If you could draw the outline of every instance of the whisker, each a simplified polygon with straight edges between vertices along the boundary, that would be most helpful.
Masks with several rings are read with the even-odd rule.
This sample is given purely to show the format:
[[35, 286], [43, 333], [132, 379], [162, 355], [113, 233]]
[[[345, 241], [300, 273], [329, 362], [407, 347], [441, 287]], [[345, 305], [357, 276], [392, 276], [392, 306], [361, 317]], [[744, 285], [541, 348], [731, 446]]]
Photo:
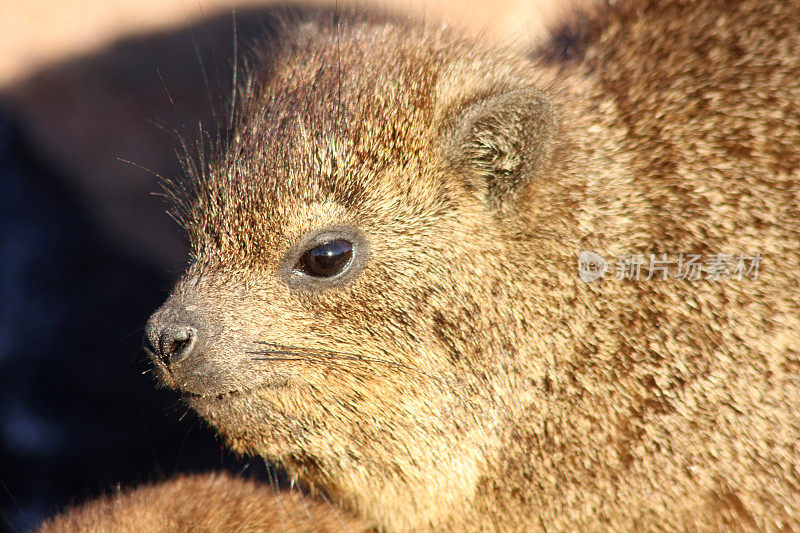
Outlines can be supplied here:
[[178, 450], [177, 458], [172, 475], [177, 475], [180, 469], [180, 463], [183, 456], [184, 451], [188, 442], [190, 434], [191, 434], [193, 427], [190, 425], [187, 429], [186, 433], [182, 441]]
[[118, 157], [117, 160], [123, 163], [125, 163], [150, 174], [160, 180], [166, 180], [163, 176], [155, 171], [148, 168], [140, 164]]
[[280, 511], [281, 530], [285, 532], [286, 530], [285, 518], [286, 512], [282, 491], [280, 489], [276, 473], [273, 469], [273, 466], [267, 460], [263, 460], [264, 464], [267, 469], [268, 478], [273, 491], [277, 497]]
[[233, 124], [236, 107], [238, 62], [238, 36], [236, 14], [236, 10], [234, 6], [232, 15], [233, 33], [233, 55], [234, 57], [232, 77], [232, 93], [227, 128], [228, 126], [228, 135], [233, 131]]
[[308, 349], [274, 343], [266, 341], [257, 341], [255, 343], [275, 347], [270, 349], [246, 352], [251, 354], [263, 356], [252, 358], [256, 360], [287, 361], [298, 360], [304, 358], [311, 358], [329, 361], [343, 361], [380, 364], [420, 374], [432, 379], [446, 379], [442, 376], [438, 376], [408, 365], [383, 359], [363, 357], [355, 354], [324, 349]]
[[[420, 369], [399, 363], [382, 359], [363, 357], [353, 353], [335, 351], [322, 348], [304, 348], [267, 341], [256, 341], [255, 343], [268, 347], [262, 351], [248, 352], [262, 356], [253, 359], [267, 361], [302, 361], [317, 360], [350, 363], [374, 363], [420, 374], [435, 381], [440, 381], [449, 387], [465, 388], [464, 384], [455, 379], [444, 376], [431, 374]], [[509, 419], [513, 420], [513, 412], [509, 404], [502, 398], [502, 394], [498, 393], [494, 395], [504, 409]], [[512, 431], [518, 438], [523, 439], [515, 424], [512, 424]], [[467, 362], [471, 370], [477, 372], [471, 362]], [[493, 389], [497, 386], [492, 384]]]
[[304, 495], [302, 491], [298, 491], [301, 501], [303, 508], [305, 519], [310, 525], [311, 528], [315, 525], [315, 521], [311, 513]]
[[[220, 120], [218, 115], [205, 64], [202, 55], [197, 37], [193, 27], [189, 26], [191, 38], [194, 50], [200, 69], [204, 86], [211, 110], [212, 116], [215, 123], [220, 124]], [[198, 2], [202, 23], [207, 27], [207, 21], [200, 2]]]
[[319, 490], [318, 495], [334, 513], [341, 526], [343, 531], [348, 531], [348, 529], [344, 523], [341, 516], [338, 511], [336, 506], [331, 503], [329, 499], [325, 496], [324, 490]]
[[253, 358], [254, 361], [277, 362], [319, 362], [323, 361], [327, 363], [332, 360], [341, 364], [337, 367], [337, 371], [346, 373], [356, 377], [363, 375], [363, 372], [359, 372], [352, 366], [357, 361], [347, 360], [336, 361], [335, 359], [331, 359], [320, 357], [316, 357], [310, 354], [306, 354], [302, 355], [297, 355], [289, 357], [267, 357], [269, 356]]
[[[26, 526], [30, 527], [34, 526], [27, 517], [26, 518], [22, 509], [14, 495], [4, 481], [0, 477], [0, 484], [16, 508], [19, 516], [24, 517], [26, 522]], [[19, 531], [13, 524], [8, 515], [4, 511], [2, 516], [4, 520], [12, 531]]]

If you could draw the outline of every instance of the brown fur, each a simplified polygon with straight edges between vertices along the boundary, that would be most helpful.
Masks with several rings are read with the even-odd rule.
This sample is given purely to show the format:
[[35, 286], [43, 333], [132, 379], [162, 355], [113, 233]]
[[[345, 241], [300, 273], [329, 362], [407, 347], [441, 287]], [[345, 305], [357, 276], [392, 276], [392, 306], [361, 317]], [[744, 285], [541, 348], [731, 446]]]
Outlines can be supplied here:
[[[189, 321], [203, 334], [202, 350], [175, 365], [156, 361], [163, 382], [184, 392], [188, 402], [238, 450], [279, 462], [312, 492], [319, 489], [382, 530], [494, 529], [695, 530], [800, 528], [800, 54], [800, 2], [622, 1], [581, 27], [586, 41], [568, 61], [555, 60], [551, 49], [531, 61], [460, 40], [444, 31], [356, 22], [293, 30], [266, 74], [250, 76], [230, 139], [187, 194], [178, 194], [193, 247], [192, 265], [153, 321]], [[756, 281], [580, 281], [575, 262], [583, 249], [604, 255], [761, 252], [761, 273]], [[309, 232], [331, 226], [352, 228], [369, 243], [360, 272], [349, 283], [331, 288], [294, 286], [286, 265]]]
[[39, 531], [43, 533], [101, 532], [126, 533], [157, 532], [163, 533], [208, 532], [232, 532], [243, 533], [269, 530], [291, 532], [318, 531], [322, 532], [365, 531], [358, 521], [345, 512], [303, 497], [297, 492], [276, 494], [271, 488], [224, 474], [207, 474], [178, 477], [159, 484], [143, 486], [131, 491], [117, 492], [98, 500], [89, 502], [47, 522]]

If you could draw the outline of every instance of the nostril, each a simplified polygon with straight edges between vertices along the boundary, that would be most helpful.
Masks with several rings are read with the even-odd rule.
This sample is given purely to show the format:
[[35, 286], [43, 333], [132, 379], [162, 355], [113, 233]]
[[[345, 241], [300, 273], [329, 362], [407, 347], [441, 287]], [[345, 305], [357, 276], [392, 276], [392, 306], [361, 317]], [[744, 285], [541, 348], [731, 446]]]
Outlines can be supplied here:
[[165, 364], [170, 365], [175, 363], [189, 355], [191, 353], [195, 343], [196, 333], [192, 327], [166, 327], [161, 333], [158, 340], [157, 353], [160, 358]]

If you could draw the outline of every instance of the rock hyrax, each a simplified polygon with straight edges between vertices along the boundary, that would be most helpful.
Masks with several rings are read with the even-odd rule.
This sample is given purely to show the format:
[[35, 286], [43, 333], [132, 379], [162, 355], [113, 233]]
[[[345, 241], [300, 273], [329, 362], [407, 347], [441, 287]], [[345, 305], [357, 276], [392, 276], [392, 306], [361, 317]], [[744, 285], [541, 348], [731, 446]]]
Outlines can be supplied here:
[[[214, 154], [189, 168], [190, 179], [175, 187], [176, 215], [185, 225], [192, 245], [191, 264], [165, 304], [151, 318], [145, 332], [162, 382], [181, 391], [187, 402], [237, 450], [277, 462], [313, 493], [315, 489], [383, 531], [505, 529], [717, 530], [730, 526], [775, 530], [800, 525], [800, 2], [630, 0], [602, 8], [532, 58], [485, 48], [440, 29], [352, 20], [298, 25], [252, 70], [237, 97], [235, 119]], [[580, 253], [597, 253], [613, 265], [602, 278], [587, 284], [578, 274]]]

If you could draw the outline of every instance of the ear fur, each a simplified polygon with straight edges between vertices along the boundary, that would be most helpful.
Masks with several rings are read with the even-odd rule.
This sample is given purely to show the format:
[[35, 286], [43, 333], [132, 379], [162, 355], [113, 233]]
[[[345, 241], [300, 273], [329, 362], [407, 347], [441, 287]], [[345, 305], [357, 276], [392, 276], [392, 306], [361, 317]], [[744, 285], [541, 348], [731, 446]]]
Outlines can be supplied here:
[[447, 157], [464, 177], [468, 186], [483, 195], [489, 207], [495, 211], [513, 201], [519, 191], [532, 181], [538, 171], [548, 159], [556, 126], [556, 114], [553, 105], [543, 93], [531, 88], [522, 88], [489, 96], [470, 104], [459, 111], [447, 137], [445, 151]]

